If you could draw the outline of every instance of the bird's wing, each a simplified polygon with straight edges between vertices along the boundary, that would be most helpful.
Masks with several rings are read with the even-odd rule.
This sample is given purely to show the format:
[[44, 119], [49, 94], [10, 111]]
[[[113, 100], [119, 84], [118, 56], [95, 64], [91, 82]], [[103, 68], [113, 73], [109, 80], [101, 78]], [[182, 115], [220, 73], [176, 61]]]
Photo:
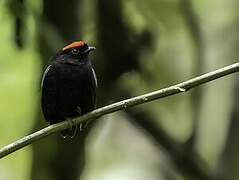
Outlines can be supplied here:
[[91, 68], [93, 75], [95, 85], [97, 88], [98, 84], [96, 74], [93, 68]]
[[96, 94], [96, 89], [98, 85], [96, 74], [93, 68], [91, 68], [93, 77], [91, 78], [93, 78], [91, 82], [92, 82], [92, 85], [90, 89], [92, 95], [92, 99], [93, 107], [96, 108], [97, 101]]
[[59, 100], [61, 97], [61, 92], [60, 94], [61, 89], [59, 88], [60, 84], [58, 80], [58, 73], [54, 65], [49, 65], [43, 74], [41, 85], [42, 87], [41, 103], [42, 107], [42, 111], [46, 120], [52, 124], [59, 122], [64, 120], [64, 116], [63, 118], [61, 114], [62, 110], [59, 108], [61, 108], [61, 104], [59, 104]]
[[45, 78], [51, 67], [51, 65], [48, 65], [43, 74], [41, 82], [41, 87], [42, 89], [43, 85]]

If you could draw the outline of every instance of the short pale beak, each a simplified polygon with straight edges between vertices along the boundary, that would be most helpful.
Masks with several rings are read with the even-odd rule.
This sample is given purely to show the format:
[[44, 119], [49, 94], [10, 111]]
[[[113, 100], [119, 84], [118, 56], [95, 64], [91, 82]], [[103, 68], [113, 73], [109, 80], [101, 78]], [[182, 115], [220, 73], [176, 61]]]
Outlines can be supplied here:
[[81, 54], [85, 54], [90, 52], [91, 51], [95, 50], [97, 48], [90, 46]]

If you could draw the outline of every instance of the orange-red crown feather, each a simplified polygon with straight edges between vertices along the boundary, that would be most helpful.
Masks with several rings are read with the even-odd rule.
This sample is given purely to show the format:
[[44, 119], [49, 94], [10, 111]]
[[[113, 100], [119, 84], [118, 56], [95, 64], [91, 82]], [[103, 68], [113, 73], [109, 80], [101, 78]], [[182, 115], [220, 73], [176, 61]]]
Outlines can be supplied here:
[[76, 47], [80, 47], [85, 45], [86, 43], [83, 41], [78, 41], [71, 43], [71, 44], [66, 46], [63, 48], [62, 49], [63, 51], [70, 48]]

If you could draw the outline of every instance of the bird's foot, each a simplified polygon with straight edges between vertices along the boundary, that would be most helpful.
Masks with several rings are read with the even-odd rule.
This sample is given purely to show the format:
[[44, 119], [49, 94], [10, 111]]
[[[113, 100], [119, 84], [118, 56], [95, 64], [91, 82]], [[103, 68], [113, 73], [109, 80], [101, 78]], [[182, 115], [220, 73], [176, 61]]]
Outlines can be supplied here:
[[70, 138], [74, 138], [77, 132], [78, 126], [76, 125], [74, 125], [74, 123], [71, 118], [68, 118], [67, 121], [69, 125], [69, 129], [67, 129], [61, 132], [61, 134], [64, 139], [68, 137]]
[[69, 119], [67, 119], [68, 122], [70, 126], [70, 131], [72, 132], [68, 134], [70, 138], [74, 138], [77, 132], [78, 126], [74, 124], [74, 123], [70, 117]]
[[73, 122], [71, 118], [68, 118], [67, 121], [69, 125], [70, 128], [68, 129], [73, 130], [74, 123]]
[[83, 127], [83, 123], [80, 123], [79, 126], [79, 130], [82, 131], [83, 129], [82, 125]]
[[85, 122], [80, 123], [79, 127], [80, 129], [80, 131], [82, 131], [87, 128], [87, 127], [89, 124], [91, 120], [88, 120]]
[[76, 110], [79, 115], [83, 114], [82, 113], [82, 111], [80, 107], [76, 107]]
[[[87, 126], [89, 124], [90, 120], [88, 120], [88, 121], [80, 123], [79, 126], [79, 131], [83, 131]], [[80, 117], [81, 114], [82, 116], [82, 110], [79, 106], [75, 108], [77, 109], [76, 110]]]

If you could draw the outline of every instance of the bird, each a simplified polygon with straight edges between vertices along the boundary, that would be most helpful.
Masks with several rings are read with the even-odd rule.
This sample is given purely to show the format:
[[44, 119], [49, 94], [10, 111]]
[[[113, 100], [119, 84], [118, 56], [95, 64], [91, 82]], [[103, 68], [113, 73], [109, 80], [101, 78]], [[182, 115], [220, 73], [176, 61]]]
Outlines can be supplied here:
[[76, 41], [60, 49], [51, 59], [43, 74], [41, 84], [42, 95], [41, 96], [41, 103], [42, 111], [46, 121], [52, 124], [58, 123], [69, 119], [70, 126], [71, 128], [61, 131], [63, 138], [69, 137], [73, 138], [75, 135], [77, 130], [77, 126], [74, 126], [71, 120], [73, 118], [94, 110], [96, 107], [96, 97], [97, 79], [95, 71], [89, 58], [89, 53], [97, 48], [92, 46], [88, 46], [86, 42], [82, 41]]

